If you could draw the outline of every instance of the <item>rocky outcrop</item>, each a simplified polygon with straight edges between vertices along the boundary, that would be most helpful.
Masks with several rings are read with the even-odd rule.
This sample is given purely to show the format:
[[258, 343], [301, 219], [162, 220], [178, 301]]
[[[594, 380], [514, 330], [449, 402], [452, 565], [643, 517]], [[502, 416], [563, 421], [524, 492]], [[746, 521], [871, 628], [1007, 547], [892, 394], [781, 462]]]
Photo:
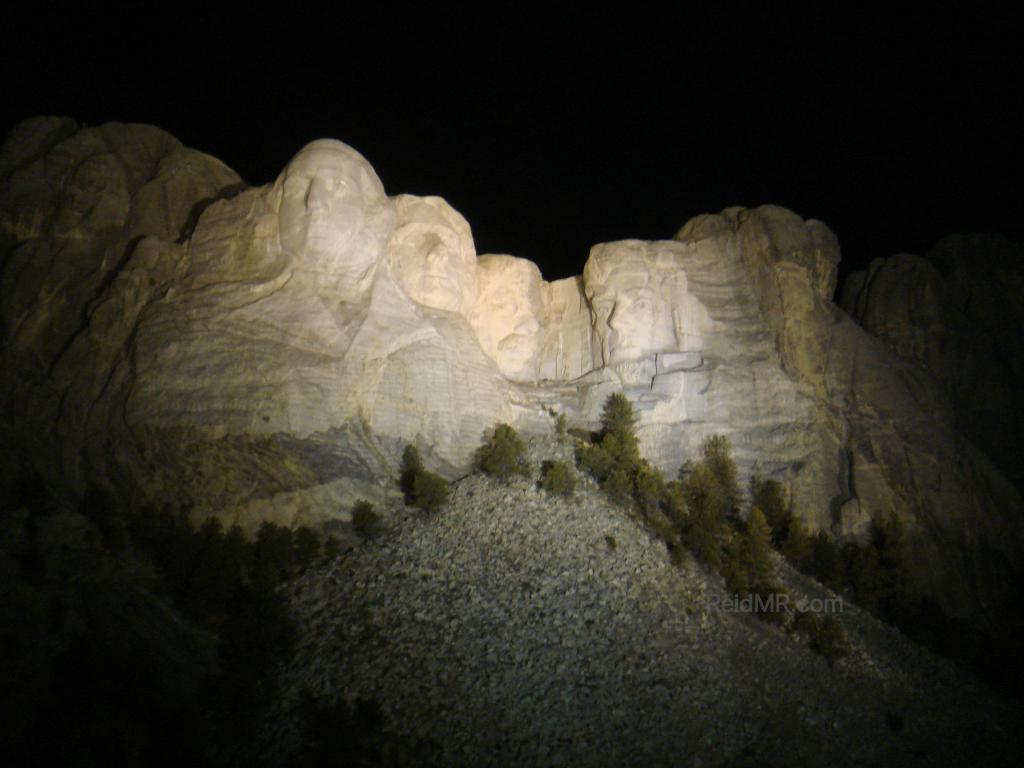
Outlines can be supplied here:
[[811, 421], [818, 431], [819, 465], [795, 474], [794, 487], [799, 490], [801, 476], [813, 476], [818, 496], [794, 494], [797, 509], [817, 509], [819, 525], [845, 538], [863, 538], [873, 521], [897, 515], [920, 531], [918, 555], [930, 590], [942, 595], [948, 610], [964, 616], [980, 603], [1012, 599], [1015, 555], [1024, 539], [1020, 493], [959, 428], [939, 380], [899, 357], [872, 335], [864, 332], [829, 300], [836, 286], [837, 241], [819, 222], [805, 222], [788, 211], [771, 205], [752, 210], [728, 209], [718, 216], [701, 216], [687, 223], [676, 237], [681, 239], [714, 237], [735, 243], [746, 272], [743, 282], [759, 305], [763, 321], [772, 333], [780, 364], [796, 385], [815, 401]]
[[108, 440], [120, 419], [113, 401], [99, 397], [124, 379], [140, 311], [181, 277], [184, 267], [178, 241], [187, 236], [203, 208], [218, 197], [231, 194], [242, 186], [239, 177], [216, 159], [184, 147], [171, 136], [154, 127], [113, 124], [80, 130], [72, 121], [60, 118], [35, 118], [16, 127], [0, 151], [0, 240], [4, 247], [0, 288], [0, 327], [3, 333], [4, 440], [55, 488], [80, 485], [88, 471], [82, 464], [85, 443]]
[[940, 384], [949, 412], [953, 414], [957, 429], [972, 441], [1020, 487], [1024, 487], [1024, 468], [1017, 443], [1024, 427], [1024, 306], [1019, 299], [1024, 291], [1024, 248], [999, 235], [953, 235], [939, 242], [926, 257], [904, 254], [873, 261], [868, 270], [851, 274], [843, 285], [839, 303], [868, 331], [883, 340], [901, 358], [925, 371]]
[[547, 284], [532, 263], [508, 255], [477, 255], [468, 222], [440, 197], [387, 196], [370, 163], [341, 141], [319, 140], [301, 150], [273, 183], [248, 189], [218, 161], [190, 150], [154, 127], [117, 125], [80, 129], [68, 120], [41, 118], [19, 125], [0, 153], [0, 201], [4, 451], [73, 497], [89, 481], [101, 482], [133, 504], [171, 504], [253, 527], [266, 518], [288, 523], [343, 518], [354, 499], [387, 500], [402, 447], [415, 442], [431, 467], [453, 478], [465, 472], [486, 428], [502, 420], [529, 434], [546, 434], [556, 411], [578, 427], [594, 429], [608, 393], [625, 391], [641, 417], [638, 429], [643, 454], [670, 475], [712, 434], [728, 435], [744, 478], [756, 472], [782, 480], [807, 524], [843, 537], [864, 536], [871, 520], [899, 514], [919, 533], [928, 579], [957, 614], [1000, 602], [1012, 559], [1023, 547], [1019, 495], [965, 438], [944, 407], [943, 392], [925, 372], [900, 360], [831, 303], [840, 249], [828, 227], [772, 205], [699, 216], [668, 241], [628, 240], [594, 246], [580, 276]]

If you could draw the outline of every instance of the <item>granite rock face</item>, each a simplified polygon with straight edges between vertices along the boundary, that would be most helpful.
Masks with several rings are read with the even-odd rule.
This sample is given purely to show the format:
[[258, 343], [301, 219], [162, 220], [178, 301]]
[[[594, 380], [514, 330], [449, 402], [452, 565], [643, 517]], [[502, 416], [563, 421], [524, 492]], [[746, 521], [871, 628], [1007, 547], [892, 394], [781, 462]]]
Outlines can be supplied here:
[[1024, 248], [1000, 235], [955, 235], [942, 240], [925, 256], [902, 254], [874, 261], [866, 271], [851, 274], [844, 283], [839, 303], [868, 331], [882, 339], [902, 359], [917, 366], [939, 382], [957, 427], [1020, 487], [1024, 484], [1024, 466], [1019, 459], [1019, 436], [1024, 428], [1024, 302]]
[[658, 467], [673, 475], [711, 433], [728, 435], [743, 476], [756, 472], [782, 480], [807, 524], [847, 538], [865, 535], [871, 520], [897, 514], [920, 530], [933, 581], [948, 587], [953, 611], [994, 593], [1022, 542], [1019, 494], [959, 431], [933, 378], [896, 356], [831, 303], [840, 251], [826, 226], [772, 205], [696, 217], [667, 241], [597, 244], [577, 277], [546, 283], [533, 263], [509, 255], [477, 255], [468, 222], [441, 198], [386, 194], [370, 163], [341, 141], [319, 140], [302, 149], [271, 185], [248, 188], [225, 166], [151, 127], [117, 125], [80, 129], [68, 120], [39, 118], [18, 126], [0, 152], [0, 217], [5, 473], [18, 462], [74, 495], [88, 482], [102, 482], [135, 503], [184, 505], [252, 528], [266, 518], [288, 523], [344, 518], [356, 497], [380, 500], [397, 493], [392, 479], [404, 444], [417, 443], [430, 466], [452, 478], [466, 471], [486, 429], [501, 420], [531, 435], [549, 432], [552, 412], [564, 414], [571, 425], [593, 429], [608, 394], [623, 390], [638, 409], [641, 450]]

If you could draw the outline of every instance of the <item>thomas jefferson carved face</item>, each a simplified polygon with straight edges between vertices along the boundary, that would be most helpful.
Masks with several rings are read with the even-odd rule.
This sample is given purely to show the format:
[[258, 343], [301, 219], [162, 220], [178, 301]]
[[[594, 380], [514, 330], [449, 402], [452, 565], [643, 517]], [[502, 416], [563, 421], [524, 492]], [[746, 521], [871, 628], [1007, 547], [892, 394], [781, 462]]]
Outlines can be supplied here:
[[441, 198], [400, 195], [395, 198], [397, 224], [389, 246], [392, 272], [401, 288], [416, 302], [428, 307], [468, 315], [472, 312], [476, 299], [476, 255], [469, 226], [465, 219]]
[[365, 291], [383, 254], [394, 220], [393, 207], [372, 167], [359, 153], [341, 142], [324, 138], [310, 143], [295, 156], [275, 182], [275, 188], [280, 194], [279, 225], [281, 246], [301, 269], [335, 277], [342, 300], [352, 301]]
[[504, 255], [486, 255], [477, 261], [479, 293], [473, 320], [484, 351], [494, 360], [503, 374], [512, 380], [535, 380], [537, 372], [541, 342], [541, 323], [543, 312], [540, 271], [534, 263], [528, 260]]
[[595, 350], [600, 349], [600, 363], [605, 365], [633, 360], [658, 352], [678, 348], [676, 321], [677, 310], [686, 300], [686, 276], [676, 265], [670, 253], [657, 253], [658, 244], [635, 241], [624, 241], [594, 246], [584, 270], [585, 291], [591, 306]]

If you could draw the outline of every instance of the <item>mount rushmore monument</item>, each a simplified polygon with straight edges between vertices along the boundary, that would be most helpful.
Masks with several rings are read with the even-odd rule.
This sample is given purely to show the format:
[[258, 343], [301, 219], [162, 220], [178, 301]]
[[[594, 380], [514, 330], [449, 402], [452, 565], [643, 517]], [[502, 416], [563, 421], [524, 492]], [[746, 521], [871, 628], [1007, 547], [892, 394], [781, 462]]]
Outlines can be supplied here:
[[265, 519], [294, 524], [344, 518], [356, 497], [382, 500], [397, 493], [393, 480], [403, 446], [417, 444], [430, 467], [452, 478], [466, 472], [487, 428], [504, 421], [526, 434], [549, 432], [558, 413], [574, 428], [595, 429], [606, 396], [624, 391], [638, 412], [641, 452], [672, 476], [710, 434], [727, 435], [742, 474], [778, 478], [807, 525], [845, 540], [864, 537], [873, 521], [897, 514], [915, 530], [934, 585], [955, 615], [998, 603], [1023, 543], [1020, 493], [979, 441], [967, 439], [943, 380], [862, 327], [833, 302], [840, 256], [838, 240], [825, 225], [778, 207], [734, 208], [688, 220], [671, 240], [603, 243], [593, 247], [578, 276], [548, 283], [533, 262], [517, 256], [477, 254], [469, 223], [440, 197], [389, 196], [367, 159], [340, 141], [318, 139], [300, 150], [271, 184], [248, 188], [231, 169], [150, 126], [111, 124], [83, 129], [66, 118], [34, 118], [15, 127], [0, 151], [0, 318], [3, 343], [3, 468], [5, 483], [29, 470], [71, 497], [97, 482], [130, 504], [183, 507], [252, 529]]

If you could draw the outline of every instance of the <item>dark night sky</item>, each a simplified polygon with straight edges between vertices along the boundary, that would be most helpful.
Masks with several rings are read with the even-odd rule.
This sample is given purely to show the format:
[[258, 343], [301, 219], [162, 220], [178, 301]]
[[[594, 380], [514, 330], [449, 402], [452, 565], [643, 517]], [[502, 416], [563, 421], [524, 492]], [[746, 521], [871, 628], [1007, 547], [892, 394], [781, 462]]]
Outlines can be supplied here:
[[65, 114], [92, 125], [110, 120], [154, 123], [187, 144], [221, 158], [253, 185], [270, 182], [298, 148], [315, 137], [330, 136], [351, 144], [371, 161], [390, 193], [441, 194], [468, 218], [480, 252], [507, 252], [537, 260], [548, 280], [579, 272], [592, 243], [629, 237], [668, 238], [691, 216], [736, 204], [776, 203], [828, 223], [840, 236], [845, 269], [903, 250], [921, 252], [945, 233], [993, 229], [1024, 240], [1024, 200], [1015, 185], [1022, 176], [1021, 58], [1008, 18], [853, 18], [842, 21], [735, 12], [668, 18], [574, 20], [570, 23], [509, 11], [501, 18], [410, 17], [394, 5], [390, 17], [366, 24], [342, 17], [257, 18], [258, 35], [233, 18], [165, 11], [162, 17], [145, 18], [128, 7], [104, 15], [27, 21], [3, 47], [5, 108], [0, 130], [33, 113]]

